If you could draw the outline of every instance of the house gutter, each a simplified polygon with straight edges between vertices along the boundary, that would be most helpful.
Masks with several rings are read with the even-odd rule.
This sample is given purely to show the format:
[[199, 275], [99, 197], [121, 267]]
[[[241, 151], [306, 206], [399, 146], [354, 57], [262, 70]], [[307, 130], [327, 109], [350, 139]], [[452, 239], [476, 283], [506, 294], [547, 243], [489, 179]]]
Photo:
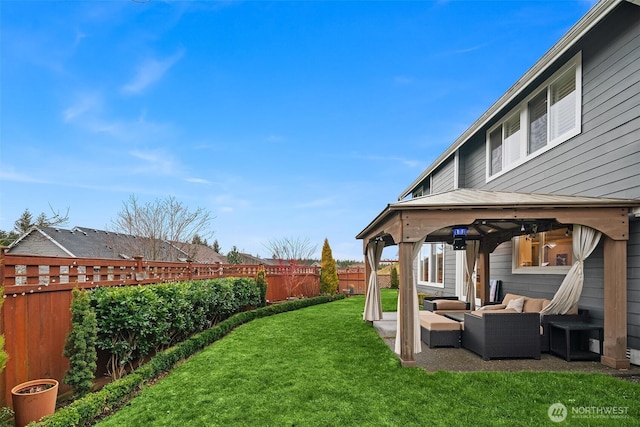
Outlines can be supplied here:
[[400, 195], [397, 200], [402, 200], [406, 197], [431, 173], [443, 163], [494, 117], [499, 112], [519, 95], [538, 77], [543, 73], [565, 53], [573, 46], [589, 31], [621, 3], [626, 1], [640, 6], [640, 0], [601, 0], [579, 21], [528, 71], [479, 118], [442, 154], [415, 180]]

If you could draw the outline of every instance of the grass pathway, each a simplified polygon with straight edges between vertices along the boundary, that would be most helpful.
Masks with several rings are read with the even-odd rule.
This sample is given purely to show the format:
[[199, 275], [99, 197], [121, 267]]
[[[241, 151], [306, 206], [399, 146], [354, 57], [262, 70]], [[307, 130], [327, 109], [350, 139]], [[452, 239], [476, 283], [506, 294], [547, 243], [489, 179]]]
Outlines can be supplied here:
[[[559, 401], [570, 407], [628, 407], [628, 417], [614, 420], [590, 417], [579, 419], [570, 414], [566, 425], [634, 425], [640, 425], [640, 385], [596, 374], [518, 373], [428, 373], [418, 368], [401, 368], [398, 360], [369, 324], [362, 321], [364, 297], [352, 297], [344, 300], [256, 320], [239, 328], [226, 337], [190, 359], [152, 387], [147, 388], [127, 406], [98, 425], [105, 426], [351, 426], [463, 425], [488, 426], [519, 426], [562, 425], [551, 422], [547, 414], [550, 405]], [[395, 294], [387, 292], [382, 296], [385, 310], [395, 306]]]

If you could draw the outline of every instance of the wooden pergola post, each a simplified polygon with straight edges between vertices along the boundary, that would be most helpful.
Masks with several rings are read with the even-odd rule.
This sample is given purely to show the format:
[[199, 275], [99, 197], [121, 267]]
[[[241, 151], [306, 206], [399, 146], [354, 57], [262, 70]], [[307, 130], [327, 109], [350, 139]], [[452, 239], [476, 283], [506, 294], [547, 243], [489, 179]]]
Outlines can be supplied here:
[[402, 366], [415, 366], [414, 331], [414, 317], [416, 308], [412, 302], [412, 296], [414, 284], [413, 277], [413, 264], [412, 255], [413, 243], [402, 242], [398, 244], [399, 250], [400, 284], [399, 299], [400, 333], [398, 336], [400, 340], [400, 357]]
[[604, 235], [604, 346], [604, 354], [601, 358], [601, 363], [616, 369], [629, 369], [630, 361], [626, 358], [627, 336], [627, 240], [616, 240]]
[[481, 305], [488, 301], [489, 297], [490, 268], [490, 254], [487, 248], [481, 246], [478, 259], [478, 268], [480, 287], [480, 293]]

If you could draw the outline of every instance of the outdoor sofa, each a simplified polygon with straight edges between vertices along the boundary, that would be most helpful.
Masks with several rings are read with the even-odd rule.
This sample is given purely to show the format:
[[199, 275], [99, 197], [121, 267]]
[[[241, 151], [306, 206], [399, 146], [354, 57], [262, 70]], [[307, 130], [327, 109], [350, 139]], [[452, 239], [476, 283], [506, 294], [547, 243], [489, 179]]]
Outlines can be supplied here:
[[494, 312], [488, 311], [483, 312], [479, 311], [465, 314], [462, 338], [463, 346], [479, 355], [485, 360], [496, 358], [529, 358], [540, 359], [541, 355], [540, 324], [540, 317], [538, 313], [519, 313], [512, 309]]
[[566, 314], [559, 315], [539, 314], [551, 302], [549, 299], [537, 298], [533, 298], [521, 295], [507, 293], [500, 304], [493, 304], [481, 307], [478, 312], [506, 313], [513, 311], [521, 313], [534, 313], [538, 314], [538, 327], [540, 342], [540, 351], [544, 353], [549, 351], [550, 344], [549, 335], [549, 322], [562, 320], [566, 321], [589, 322], [589, 314], [588, 310], [579, 309], [577, 304]]

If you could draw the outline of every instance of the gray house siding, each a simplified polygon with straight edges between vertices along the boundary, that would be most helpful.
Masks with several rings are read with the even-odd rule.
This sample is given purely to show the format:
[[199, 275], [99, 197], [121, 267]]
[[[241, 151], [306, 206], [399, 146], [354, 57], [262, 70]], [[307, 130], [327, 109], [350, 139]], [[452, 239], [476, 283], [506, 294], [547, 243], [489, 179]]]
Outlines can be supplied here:
[[[579, 47], [583, 52], [583, 88], [582, 133], [486, 185], [477, 187], [501, 190], [632, 198], [640, 198], [640, 24], [640, 7], [625, 7], [627, 14], [618, 18], [633, 21], [636, 25], [611, 24], [590, 34]], [[561, 282], [562, 275], [511, 275], [511, 244], [502, 257], [497, 249], [492, 256], [492, 277], [503, 279], [503, 292], [523, 293], [528, 295], [551, 298]], [[640, 222], [633, 219], [628, 247], [628, 347], [640, 349]], [[594, 318], [603, 320], [603, 254], [602, 242], [585, 263], [585, 281], [579, 306], [589, 309]], [[476, 144], [475, 150], [469, 150], [485, 168], [484, 144]], [[625, 32], [615, 35], [610, 33], [626, 27]], [[479, 178], [473, 184], [478, 185]]]
[[44, 256], [50, 256], [67, 257], [70, 255], [39, 232], [36, 231], [31, 233], [23, 239], [15, 246], [11, 247], [10, 254], [29, 255], [36, 254]]
[[436, 171], [433, 176], [432, 185], [432, 193], [435, 194], [452, 190], [454, 189], [454, 179], [455, 163], [453, 158], [451, 158]]
[[[634, 198], [640, 198], [640, 118], [638, 113], [640, 106], [640, 7], [622, 4], [624, 10], [614, 15], [620, 19], [637, 23], [627, 25], [608, 21], [587, 36], [576, 49], [583, 52], [582, 130], [581, 134], [494, 180], [483, 186], [486, 161], [484, 155], [484, 141], [476, 148], [474, 161], [480, 161], [483, 167], [482, 180], [474, 180], [472, 187], [501, 190]], [[612, 35], [613, 28], [624, 32]], [[480, 158], [478, 147], [483, 151]]]
[[485, 187], [486, 173], [486, 153], [485, 140], [484, 133], [481, 136], [477, 134], [460, 149], [459, 162], [461, 171], [460, 176], [462, 178], [459, 184], [460, 188], [481, 188]]
[[[613, 13], [597, 26], [532, 85], [530, 90], [505, 107], [493, 123], [488, 123], [459, 148], [459, 187], [495, 190], [629, 198], [640, 198], [640, 7], [623, 2]], [[486, 182], [486, 131], [498, 121], [579, 51], [582, 51], [582, 128], [580, 134], [497, 178]], [[506, 242], [491, 253], [491, 278], [502, 280], [501, 298], [508, 292], [552, 299], [563, 279], [563, 275], [512, 274], [512, 242]], [[640, 219], [632, 219], [628, 253], [628, 347], [640, 349]], [[603, 319], [603, 242], [585, 262], [585, 281], [579, 306], [589, 309], [594, 318]], [[455, 273], [453, 277], [446, 276], [446, 290], [455, 289]]]

